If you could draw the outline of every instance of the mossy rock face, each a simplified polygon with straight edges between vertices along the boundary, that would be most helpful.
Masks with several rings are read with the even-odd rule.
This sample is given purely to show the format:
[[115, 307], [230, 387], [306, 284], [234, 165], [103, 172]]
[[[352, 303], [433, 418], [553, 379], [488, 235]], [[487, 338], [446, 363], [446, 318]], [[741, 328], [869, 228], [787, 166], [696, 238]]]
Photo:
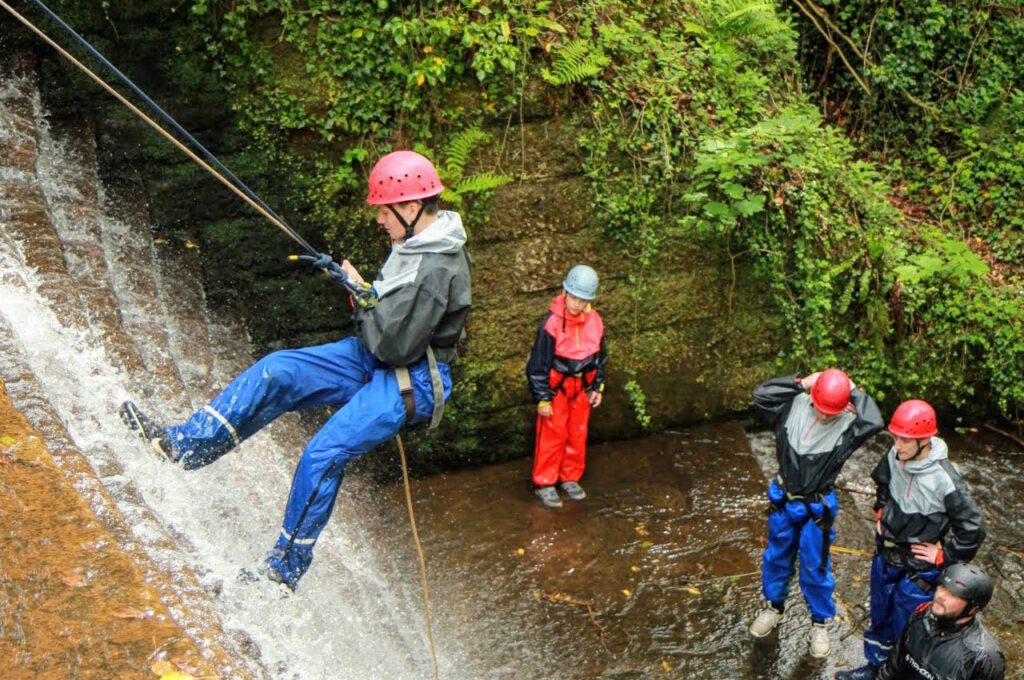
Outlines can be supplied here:
[[[468, 340], [456, 370], [457, 390], [439, 434], [410, 433], [410, 447], [415, 445], [417, 464], [426, 470], [497, 461], [530, 454], [536, 413], [523, 374], [538, 325], [571, 265], [583, 262], [596, 267], [602, 279], [596, 307], [605, 320], [610, 362], [604, 404], [592, 415], [592, 439], [621, 438], [643, 433], [623, 385], [632, 378], [645, 391], [652, 429], [724, 416], [748, 405], [751, 387], [769, 374], [779, 343], [764, 288], [738, 260], [736, 281], [723, 243], [670, 242], [647, 271], [638, 272], [636, 262], [608, 237], [594, 218], [592, 198], [576, 154], [577, 129], [569, 121], [538, 118], [509, 132], [524, 143], [507, 145], [501, 156], [480, 160], [479, 165], [499, 161], [503, 167], [527, 167], [536, 178], [504, 185], [487, 201], [462, 206], [473, 258], [473, 308], [467, 329]], [[351, 332], [340, 294], [331, 285], [283, 260], [292, 247], [276, 230], [242, 214], [239, 207], [211, 195], [220, 189], [198, 174], [189, 177], [157, 164], [140, 170], [147, 187], [154, 221], [161, 229], [191, 232], [201, 245], [208, 301], [221, 311], [246, 314], [258, 351], [326, 342]], [[642, 274], [643, 290], [635, 290], [629, 280]], [[176, 201], [182, 194], [200, 198], [194, 201]], [[368, 229], [367, 239], [380, 238]]]
[[[582, 262], [595, 266], [602, 279], [596, 306], [605, 320], [610, 358], [606, 399], [591, 421], [592, 439], [629, 437], [642, 432], [623, 385], [633, 379], [644, 390], [651, 429], [725, 416], [748, 405], [751, 387], [772, 372], [781, 337], [763, 284], [750, 274], [748, 262], [737, 258], [735, 275], [723, 242], [668, 241], [652, 264], [642, 271], [622, 246], [609, 239], [596, 216], [593, 191], [583, 173], [584, 155], [577, 141], [589, 125], [577, 123], [571, 105], [560, 106], [542, 88], [528, 91], [520, 119], [483, 121], [493, 141], [475, 152], [466, 173], [497, 170], [518, 177], [483, 200], [467, 197], [460, 209], [470, 236], [469, 248], [474, 260], [474, 308], [467, 328], [468, 340], [456, 370], [457, 388], [440, 433], [424, 437], [419, 429], [409, 433], [416, 465], [438, 469], [530, 454], [536, 413], [523, 374], [538, 324], [570, 266]], [[332, 285], [284, 260], [295, 246], [212, 179], [183, 163], [177, 152], [111, 105], [96, 107], [99, 153], [106, 175], [133, 177], [145, 188], [156, 233], [194, 241], [200, 247], [207, 299], [217, 314], [245, 314], [258, 352], [328, 341], [350, 333], [347, 305]], [[285, 203], [272, 189], [283, 185], [280, 168], [246, 165], [238, 159], [252, 141], [240, 136], [231, 115], [212, 115], [210, 111], [228, 112], [231, 101], [215, 85], [178, 93], [170, 79], [120, 59], [126, 71], [144, 74], [139, 84], [171, 111], [183, 113], [182, 122], [276, 207]], [[369, 228], [360, 246], [368, 253], [378, 251], [379, 233]], [[127, 56], [161, 62], [170, 55], [136, 52]], [[315, 246], [327, 248], [321, 234], [303, 233]], [[469, 88], [460, 94], [473, 101], [480, 93]], [[303, 140], [296, 138], [292, 151], [301, 157]], [[642, 280], [640, 291], [629, 282]]]
[[[778, 345], [778, 334], [763, 287], [739, 262], [735, 282], [723, 242], [668, 243], [651, 267], [644, 272], [594, 221], [591, 195], [574, 154], [576, 131], [570, 123], [550, 121], [527, 123], [521, 137], [530, 143], [510, 146], [502, 166], [543, 167], [544, 178], [500, 187], [484, 220], [469, 211], [463, 216], [472, 234], [470, 249], [474, 258], [474, 307], [468, 328], [469, 342], [463, 361], [464, 384], [455, 421], [473, 422], [478, 439], [487, 441], [487, 459], [528, 453], [533, 429], [534, 409], [523, 372], [539, 324], [568, 269], [576, 263], [588, 263], [598, 270], [602, 283], [596, 305], [605, 322], [609, 358], [608, 384], [603, 406], [592, 415], [591, 428], [594, 438], [617, 438], [642, 432], [623, 386], [632, 376], [645, 392], [652, 428], [724, 416], [749, 404], [750, 389], [771, 372]], [[642, 276], [643, 288], [637, 291], [629, 281]]]

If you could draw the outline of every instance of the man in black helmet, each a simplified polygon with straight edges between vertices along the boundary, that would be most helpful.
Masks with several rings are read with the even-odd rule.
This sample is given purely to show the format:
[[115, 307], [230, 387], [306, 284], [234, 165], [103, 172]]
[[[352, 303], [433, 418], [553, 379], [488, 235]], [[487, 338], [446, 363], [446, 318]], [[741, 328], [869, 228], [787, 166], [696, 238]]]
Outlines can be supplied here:
[[967, 680], [1003, 680], [1005, 672], [1005, 659], [995, 640], [982, 626], [978, 613], [989, 601], [993, 593], [993, 581], [980, 568], [972, 564], [956, 563], [944, 568], [933, 602], [923, 604], [912, 614], [897, 643], [876, 677], [881, 680], [952, 678]]

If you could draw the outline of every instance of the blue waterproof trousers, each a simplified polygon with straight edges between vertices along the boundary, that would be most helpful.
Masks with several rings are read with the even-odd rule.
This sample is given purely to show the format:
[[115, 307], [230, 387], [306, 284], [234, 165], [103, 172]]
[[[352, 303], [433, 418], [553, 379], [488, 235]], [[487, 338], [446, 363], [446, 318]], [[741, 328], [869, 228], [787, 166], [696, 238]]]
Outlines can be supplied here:
[[[773, 481], [769, 488], [769, 499], [772, 504], [772, 511], [769, 517], [767, 546], [763, 555], [762, 568], [762, 586], [764, 597], [776, 607], [782, 608], [788, 594], [790, 581], [796, 569], [796, 561], [799, 554], [799, 584], [812, 617], [817, 621], [835, 617], [833, 596], [835, 583], [831, 570], [831, 560], [829, 555], [822, 570], [823, 531], [814, 520], [823, 517], [824, 507], [822, 503], [806, 503], [794, 500], [786, 501], [784, 491]], [[834, 490], [821, 497], [835, 518], [837, 511], [837, 498]], [[834, 537], [834, 530], [829, 529], [829, 543]]]
[[[295, 472], [281, 532], [268, 563], [293, 587], [310, 566], [315, 542], [330, 517], [344, 470], [350, 460], [396, 436], [405, 423], [406, 415], [394, 370], [379, 362], [354, 336], [336, 343], [271, 353], [247, 369], [183, 425], [165, 428], [184, 468], [193, 469], [208, 465], [283, 413], [327, 405], [341, 406], [306, 446]], [[434, 405], [428, 363], [425, 357], [409, 366], [416, 406], [411, 424], [429, 419]], [[446, 401], [451, 395], [451, 374], [447, 364], [438, 363]]]
[[[880, 555], [876, 554], [872, 560], [870, 606], [870, 626], [864, 634], [864, 651], [867, 662], [877, 668], [883, 665], [891, 649], [898, 639], [910, 616], [920, 605], [933, 599], [935, 584], [939, 581], [940, 569], [934, 568], [924, 572], [909, 572], [901, 567], [891, 565]], [[922, 588], [914, 578], [929, 584], [929, 588]]]

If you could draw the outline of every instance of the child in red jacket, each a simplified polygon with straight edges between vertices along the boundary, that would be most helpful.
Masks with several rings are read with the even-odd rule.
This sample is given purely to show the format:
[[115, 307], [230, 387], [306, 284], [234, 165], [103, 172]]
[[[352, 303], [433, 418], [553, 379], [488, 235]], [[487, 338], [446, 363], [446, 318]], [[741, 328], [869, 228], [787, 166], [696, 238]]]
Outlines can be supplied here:
[[601, 404], [607, 359], [602, 318], [591, 306], [598, 287], [598, 274], [588, 265], [576, 265], [570, 270], [563, 283], [564, 293], [554, 298], [547, 314], [540, 324], [526, 372], [530, 388], [537, 405], [536, 445], [532, 479], [542, 503], [549, 508], [562, 507], [562, 502], [555, 488], [556, 482], [572, 500], [583, 500], [587, 495], [578, 482], [584, 472], [586, 442], [590, 409]]

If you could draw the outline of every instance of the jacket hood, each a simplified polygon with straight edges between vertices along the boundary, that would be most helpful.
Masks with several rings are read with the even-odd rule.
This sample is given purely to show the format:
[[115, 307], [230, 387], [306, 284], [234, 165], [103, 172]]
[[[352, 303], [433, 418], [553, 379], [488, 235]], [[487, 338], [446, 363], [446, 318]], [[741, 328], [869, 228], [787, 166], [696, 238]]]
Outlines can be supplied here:
[[426, 253], [456, 253], [466, 244], [467, 236], [459, 214], [451, 211], [441, 211], [437, 212], [437, 218], [428, 228], [406, 240], [393, 245], [393, 250], [403, 255]]
[[549, 307], [549, 311], [568, 325], [576, 325], [584, 323], [588, 314], [592, 308], [589, 304], [583, 313], [576, 315], [569, 314], [565, 304], [565, 292], [555, 297], [552, 301]]
[[[920, 474], [926, 472], [935, 467], [939, 466], [940, 462], [948, 459], [948, 445], [940, 438], [932, 436], [930, 440], [931, 446], [931, 450], [927, 458], [923, 460], [916, 460], [907, 462], [904, 467], [909, 474]], [[900, 463], [897, 456], [896, 462]]]

